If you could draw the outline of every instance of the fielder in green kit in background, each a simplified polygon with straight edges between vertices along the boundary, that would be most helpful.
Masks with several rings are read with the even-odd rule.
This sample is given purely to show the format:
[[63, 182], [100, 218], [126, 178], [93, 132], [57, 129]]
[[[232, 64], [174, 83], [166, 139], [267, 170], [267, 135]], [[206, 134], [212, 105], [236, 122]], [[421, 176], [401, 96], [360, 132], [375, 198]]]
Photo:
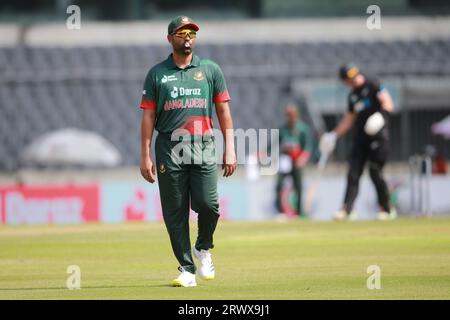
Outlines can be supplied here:
[[313, 141], [309, 126], [300, 119], [300, 114], [298, 108], [293, 104], [287, 104], [285, 111], [286, 121], [279, 131], [280, 159], [280, 163], [276, 186], [276, 206], [279, 213], [284, 213], [281, 195], [285, 179], [289, 176], [292, 176], [293, 188], [297, 196], [297, 205], [294, 213], [299, 217], [305, 216], [302, 203], [302, 170], [308, 162], [312, 153]]
[[[164, 221], [169, 235], [173, 251], [180, 265], [180, 275], [171, 283], [175, 286], [189, 287], [196, 286], [196, 270], [202, 279], [211, 280], [216, 277], [210, 251], [213, 247], [213, 236], [219, 216], [217, 185], [218, 173], [212, 125], [213, 105], [215, 108], [225, 143], [222, 168], [224, 177], [231, 176], [236, 168], [236, 156], [234, 148], [234, 140], [233, 123], [229, 106], [230, 98], [222, 71], [216, 63], [210, 60], [200, 58], [193, 53], [199, 26], [186, 16], [179, 16], [169, 23], [167, 39], [174, 49], [167, 59], [153, 67], [148, 73], [145, 81], [141, 106], [143, 110], [141, 128], [141, 174], [148, 182], [153, 183], [157, 172]], [[193, 261], [189, 233], [189, 213], [191, 207], [198, 215], [198, 235], [192, 251], [199, 262], [198, 270]], [[155, 146], [156, 163], [152, 163], [151, 144], [154, 128], [158, 131]]]

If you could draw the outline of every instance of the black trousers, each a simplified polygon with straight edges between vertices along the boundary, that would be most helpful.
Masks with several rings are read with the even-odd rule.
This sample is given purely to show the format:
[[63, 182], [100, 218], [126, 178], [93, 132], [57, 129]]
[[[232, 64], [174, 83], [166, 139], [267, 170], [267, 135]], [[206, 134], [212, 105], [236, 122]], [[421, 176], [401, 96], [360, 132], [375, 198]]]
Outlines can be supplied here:
[[382, 173], [383, 168], [387, 160], [388, 152], [388, 139], [375, 139], [377, 140], [365, 141], [354, 141], [349, 160], [349, 168], [347, 178], [347, 186], [344, 199], [344, 208], [349, 214], [353, 209], [354, 203], [358, 193], [359, 187], [359, 181], [364, 169], [366, 163], [369, 162], [369, 172], [371, 179], [374, 184], [377, 193], [379, 206], [385, 211], [389, 213], [390, 211], [390, 203], [388, 187]]

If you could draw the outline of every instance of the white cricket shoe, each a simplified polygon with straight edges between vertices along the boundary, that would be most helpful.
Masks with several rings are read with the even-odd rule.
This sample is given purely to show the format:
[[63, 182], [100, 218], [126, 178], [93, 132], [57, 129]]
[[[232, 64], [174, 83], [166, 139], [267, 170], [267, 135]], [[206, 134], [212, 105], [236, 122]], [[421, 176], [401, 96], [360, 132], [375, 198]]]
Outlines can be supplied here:
[[348, 220], [351, 221], [356, 221], [357, 219], [357, 215], [356, 211], [351, 211], [351, 212], [348, 216]]
[[334, 220], [338, 221], [342, 221], [347, 219], [347, 212], [344, 210], [340, 210], [336, 212], [333, 217], [334, 219]]
[[195, 274], [191, 273], [187, 271], [182, 267], [177, 268], [181, 272], [180, 274], [177, 278], [172, 281], [172, 285], [175, 287], [193, 287], [197, 286]]
[[213, 262], [212, 264], [212, 260], [211, 253], [207, 250], [197, 250], [194, 245], [193, 247], [193, 251], [194, 255], [199, 261], [199, 265], [198, 269], [199, 275], [203, 280], [213, 280], [215, 276], [215, 272]]
[[377, 216], [377, 220], [383, 221], [392, 220], [396, 219], [397, 217], [397, 212], [395, 208], [392, 208], [390, 211], [390, 213], [383, 211], [378, 212]]
[[357, 220], [357, 215], [355, 211], [353, 211], [349, 214], [344, 210], [340, 210], [336, 212], [333, 217], [335, 221], [342, 221], [346, 220], [353, 221]]
[[390, 215], [391, 219], [392, 220], [397, 218], [397, 209], [396, 211], [395, 207], [392, 207], [390, 211]]

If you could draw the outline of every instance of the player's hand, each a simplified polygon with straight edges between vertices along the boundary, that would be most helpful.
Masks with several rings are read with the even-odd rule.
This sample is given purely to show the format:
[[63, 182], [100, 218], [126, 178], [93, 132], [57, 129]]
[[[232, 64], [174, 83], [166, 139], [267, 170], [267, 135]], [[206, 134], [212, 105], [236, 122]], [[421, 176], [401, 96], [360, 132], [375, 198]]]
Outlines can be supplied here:
[[141, 159], [140, 171], [143, 178], [149, 182], [151, 183], [155, 182], [156, 173], [156, 169], [150, 157], [146, 157]]
[[325, 133], [324, 133], [320, 139], [319, 146], [320, 152], [323, 154], [329, 155], [330, 154], [334, 151], [336, 143], [337, 138], [337, 134], [333, 131]]
[[223, 157], [223, 161], [222, 168], [224, 171], [223, 175], [224, 177], [228, 177], [232, 175], [235, 172], [237, 165], [236, 155], [234, 151], [228, 151], [230, 152], [225, 151]]
[[305, 167], [308, 162], [308, 157], [304, 157], [300, 156], [302, 157], [297, 158], [295, 162], [295, 167], [298, 169]]

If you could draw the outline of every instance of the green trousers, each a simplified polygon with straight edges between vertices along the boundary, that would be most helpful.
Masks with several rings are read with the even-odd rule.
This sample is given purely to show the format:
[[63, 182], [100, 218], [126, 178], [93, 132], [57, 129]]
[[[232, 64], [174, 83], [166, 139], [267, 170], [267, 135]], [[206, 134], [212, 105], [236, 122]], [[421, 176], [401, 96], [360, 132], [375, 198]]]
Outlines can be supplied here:
[[171, 141], [170, 135], [158, 134], [155, 145], [156, 165], [163, 217], [170, 239], [173, 251], [180, 265], [187, 271], [195, 274], [196, 268], [192, 259], [189, 229], [189, 213], [191, 207], [198, 215], [198, 233], [195, 246], [198, 250], [207, 250], [214, 247], [213, 242], [213, 236], [219, 216], [219, 209], [217, 187], [218, 172], [213, 138], [204, 139], [197, 137], [182, 141]]
[[293, 189], [297, 196], [296, 199], [297, 203], [296, 210], [296, 214], [300, 216], [304, 214], [302, 202], [302, 169], [293, 168], [290, 173], [279, 173], [277, 178], [276, 189], [276, 206], [278, 211], [281, 212], [283, 211], [281, 198], [281, 194], [284, 184], [285, 179], [289, 176], [291, 176], [293, 181]]

